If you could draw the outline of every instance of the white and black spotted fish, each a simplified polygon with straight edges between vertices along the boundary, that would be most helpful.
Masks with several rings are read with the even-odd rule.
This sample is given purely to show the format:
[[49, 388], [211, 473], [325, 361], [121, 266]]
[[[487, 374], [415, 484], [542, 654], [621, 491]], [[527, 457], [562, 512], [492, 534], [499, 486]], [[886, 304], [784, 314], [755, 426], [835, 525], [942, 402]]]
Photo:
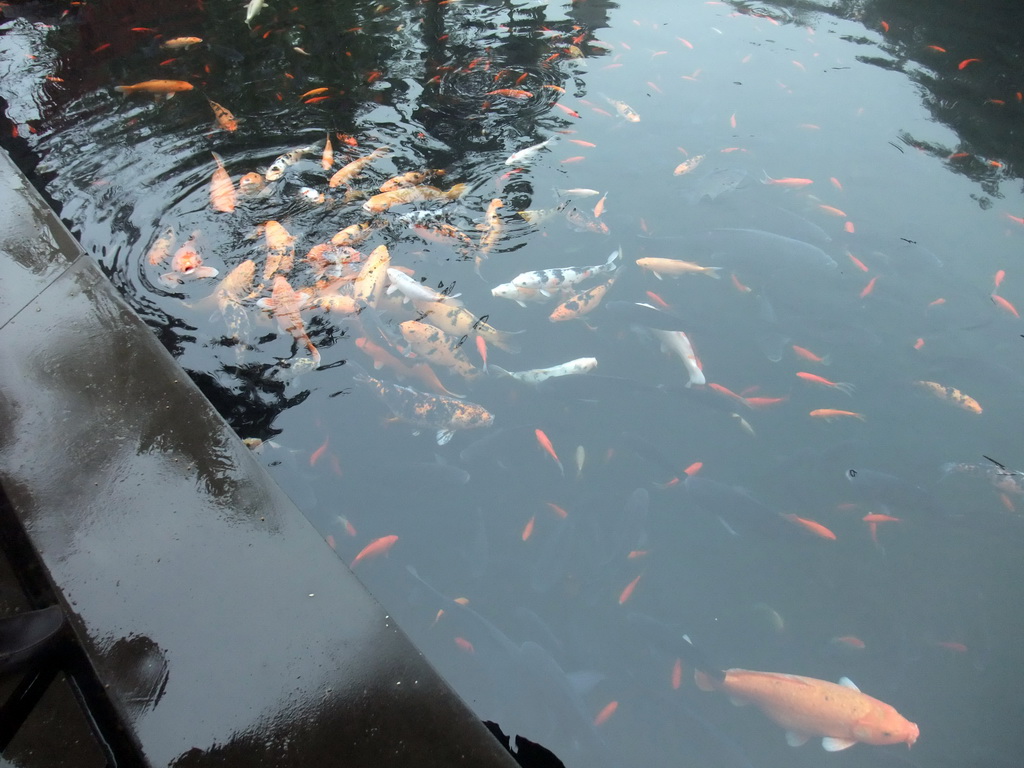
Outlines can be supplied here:
[[562, 291], [586, 279], [594, 276], [613, 272], [618, 269], [617, 259], [622, 255], [621, 247], [612, 253], [604, 264], [584, 267], [574, 267], [554, 268], [522, 273], [511, 280], [511, 285], [521, 290], [534, 290], [546, 296]]

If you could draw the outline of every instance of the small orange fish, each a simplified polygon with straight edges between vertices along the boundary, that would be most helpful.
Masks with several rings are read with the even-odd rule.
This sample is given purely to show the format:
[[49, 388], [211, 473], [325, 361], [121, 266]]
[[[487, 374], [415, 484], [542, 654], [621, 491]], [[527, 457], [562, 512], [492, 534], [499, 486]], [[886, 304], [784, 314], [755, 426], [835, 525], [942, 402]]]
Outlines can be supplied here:
[[829, 355], [819, 356], [807, 349], [793, 344], [791, 347], [794, 353], [801, 358], [827, 366], [831, 361]]
[[565, 475], [563, 466], [558, 457], [549, 438], [541, 429], [538, 428], [534, 430], [536, 438], [539, 444], [553, 459], [556, 463], [563, 477]]
[[866, 422], [864, 415], [859, 413], [843, 410], [825, 408], [812, 410], [809, 415], [815, 418], [822, 418], [827, 421], [831, 421], [836, 418], [847, 417], [855, 418]]
[[994, 292], [991, 296], [992, 301], [1003, 309], [1017, 318], [1021, 317], [1019, 313], [1012, 303], [1003, 297], [995, 293]]
[[853, 384], [842, 382], [834, 382], [818, 375], [806, 372], [797, 372], [796, 376], [806, 381], [833, 388], [852, 396], [853, 392], [855, 388]]
[[497, 95], [519, 100], [523, 100], [533, 98], [534, 94], [526, 90], [509, 88], [504, 88], [489, 92], [485, 95]]
[[604, 706], [594, 719], [593, 724], [596, 727], [600, 726], [606, 722], [607, 722], [617, 709], [619, 703], [615, 700], [613, 700]]
[[180, 92], [193, 90], [194, 86], [186, 81], [157, 79], [139, 82], [135, 84], [116, 86], [114, 90], [120, 93], [126, 94], [145, 93], [157, 95], [171, 95]]
[[618, 599], [618, 603], [621, 605], [630, 599], [638, 583], [643, 575], [643, 572], [634, 578], [622, 591]]
[[355, 557], [349, 567], [354, 567], [358, 562], [387, 553], [394, 545], [398, 540], [398, 535], [387, 535], [374, 540], [365, 546]]
[[783, 514], [782, 517], [791, 522], [802, 527], [817, 537], [828, 540], [836, 540], [836, 534], [825, 526], [815, 521], [799, 517], [794, 514]]
[[676, 166], [673, 172], [676, 175], [683, 175], [692, 171], [701, 163], [705, 156], [703, 155], [697, 155], [692, 157]]

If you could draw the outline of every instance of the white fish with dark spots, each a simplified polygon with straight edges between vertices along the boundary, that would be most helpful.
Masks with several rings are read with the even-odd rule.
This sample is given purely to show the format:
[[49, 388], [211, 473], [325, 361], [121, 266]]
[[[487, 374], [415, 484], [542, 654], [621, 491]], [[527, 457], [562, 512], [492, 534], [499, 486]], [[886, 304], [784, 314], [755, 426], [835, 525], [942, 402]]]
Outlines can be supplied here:
[[598, 362], [596, 358], [590, 357], [586, 358], [579, 358], [553, 367], [515, 372], [508, 371], [496, 365], [491, 365], [490, 370], [502, 376], [507, 376], [528, 384], [538, 384], [550, 378], [571, 375], [589, 373], [597, 367]]

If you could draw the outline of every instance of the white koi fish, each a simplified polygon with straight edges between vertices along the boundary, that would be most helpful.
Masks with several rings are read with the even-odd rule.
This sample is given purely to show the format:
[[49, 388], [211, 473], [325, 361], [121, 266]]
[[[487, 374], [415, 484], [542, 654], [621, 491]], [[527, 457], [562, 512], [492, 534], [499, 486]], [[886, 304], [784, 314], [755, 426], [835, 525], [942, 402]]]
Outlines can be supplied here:
[[689, 377], [687, 387], [695, 385], [704, 385], [706, 381], [704, 374], [699, 366], [692, 346], [686, 334], [681, 331], [671, 331], [655, 329], [649, 330], [660, 341], [663, 349], [677, 355], [681, 359]]
[[538, 152], [542, 149], [548, 146], [557, 140], [558, 136], [554, 136], [541, 143], [525, 148], [514, 153], [506, 159], [505, 164], [510, 166], [520, 164], [531, 159]]
[[452, 306], [461, 306], [461, 302], [457, 301], [457, 297], [462, 294], [451, 294], [433, 289], [411, 277], [401, 270], [396, 268], [388, 268], [386, 272], [389, 281], [389, 285], [385, 292], [389, 295], [397, 291], [403, 295], [403, 304], [409, 301], [432, 302], [443, 302]]
[[597, 367], [598, 362], [596, 358], [579, 358], [553, 367], [515, 372], [508, 371], [496, 365], [490, 365], [489, 370], [497, 372], [500, 376], [508, 376], [527, 384], [538, 384], [550, 378], [562, 376], [589, 373]]
[[250, 0], [247, 6], [246, 11], [245, 24], [251, 24], [252, 20], [257, 16], [264, 7], [264, 0]]
[[621, 247], [611, 254], [604, 264], [584, 267], [573, 267], [555, 268], [523, 273], [512, 279], [511, 284], [521, 289], [533, 289], [538, 291], [543, 295], [551, 295], [556, 292], [567, 290], [576, 284], [590, 277], [613, 272], [618, 268], [616, 261], [622, 254]]
[[510, 282], [494, 287], [491, 292], [494, 297], [512, 300], [525, 308], [528, 302], [542, 303], [552, 299], [552, 294], [548, 292], [542, 292], [534, 288], [521, 288]]

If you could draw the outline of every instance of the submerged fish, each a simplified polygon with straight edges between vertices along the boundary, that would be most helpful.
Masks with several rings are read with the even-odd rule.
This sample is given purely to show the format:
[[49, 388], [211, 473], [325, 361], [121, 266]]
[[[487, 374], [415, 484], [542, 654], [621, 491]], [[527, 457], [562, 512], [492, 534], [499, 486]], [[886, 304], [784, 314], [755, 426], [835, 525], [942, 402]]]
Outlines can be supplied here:
[[553, 136], [547, 140], [515, 152], [505, 160], [505, 165], [517, 165], [533, 158], [533, 156], [541, 150], [549, 146], [557, 140], [558, 136]]
[[571, 375], [588, 373], [596, 368], [598, 363], [596, 358], [579, 358], [553, 367], [515, 372], [508, 371], [496, 365], [491, 365], [489, 370], [496, 371], [498, 375], [507, 376], [528, 384], [538, 384], [550, 378]]
[[493, 415], [482, 406], [447, 396], [425, 394], [411, 388], [388, 383], [371, 377], [356, 364], [349, 362], [359, 370], [355, 377], [357, 381], [371, 385], [396, 417], [409, 424], [437, 429], [436, 440], [440, 446], [450, 441], [456, 431], [490, 426], [493, 422]]
[[919, 727], [902, 716], [890, 705], [863, 693], [848, 678], [841, 678], [839, 684], [797, 675], [728, 668], [717, 677], [699, 669], [695, 673], [696, 684], [704, 691], [721, 690], [738, 704], [752, 704], [777, 724], [786, 729], [786, 740], [792, 746], [800, 746], [811, 738], [822, 737], [822, 747], [828, 751], [839, 751], [860, 743], [879, 745], [906, 743], [910, 748], [919, 736]]

